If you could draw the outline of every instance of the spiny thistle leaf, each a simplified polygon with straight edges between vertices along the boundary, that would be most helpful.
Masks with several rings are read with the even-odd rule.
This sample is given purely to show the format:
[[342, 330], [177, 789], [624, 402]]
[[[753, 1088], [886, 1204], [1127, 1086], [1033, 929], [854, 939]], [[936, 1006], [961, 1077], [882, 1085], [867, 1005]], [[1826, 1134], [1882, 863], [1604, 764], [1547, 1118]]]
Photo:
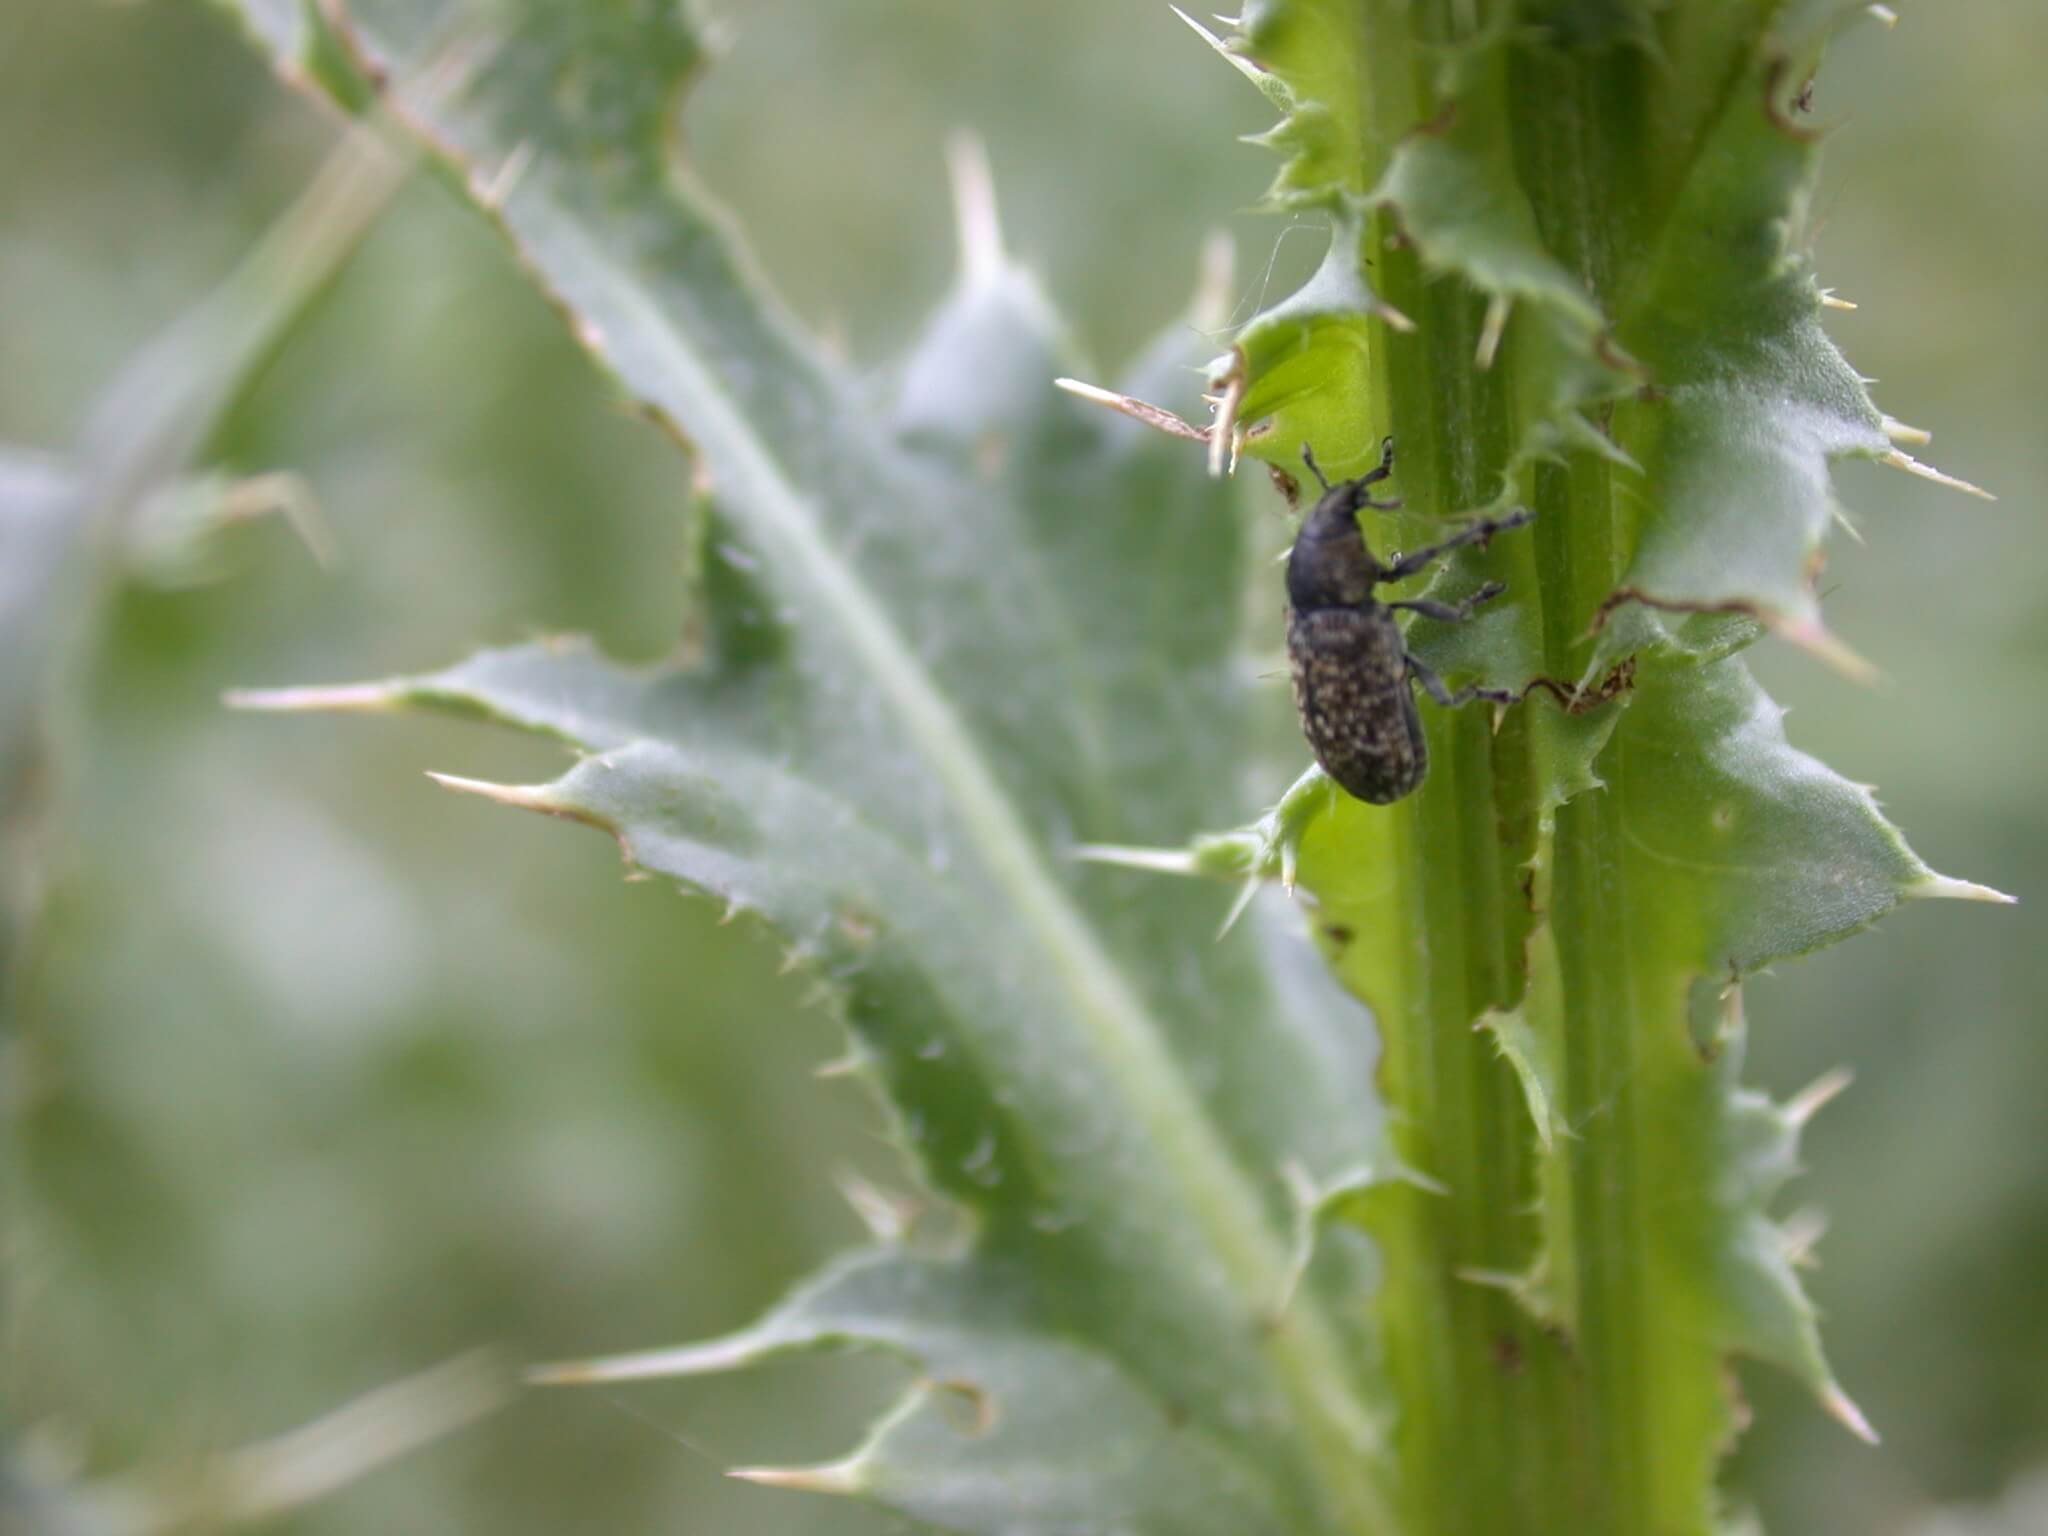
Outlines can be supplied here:
[[735, 1475], [774, 1485], [864, 1495], [947, 1529], [999, 1529], [1023, 1515], [1028, 1528], [1071, 1530], [1113, 1519], [1121, 1528], [1224, 1535], [1292, 1530], [1261, 1476], [1229, 1441], [1185, 1420], [1115, 1357], [1062, 1328], [1063, 1306], [1038, 1265], [1023, 1256], [941, 1257], [891, 1249], [843, 1258], [749, 1329], [735, 1335], [676, 1350], [594, 1361], [543, 1372], [540, 1379], [570, 1384], [709, 1374], [752, 1367], [783, 1355], [850, 1347], [888, 1350], [914, 1363], [925, 1383], [876, 1429], [868, 1444], [845, 1461], [810, 1469], [741, 1469]]
[[1683, 630], [1657, 613], [1743, 612], [1816, 647], [1823, 637], [1813, 585], [1820, 545], [1837, 511], [1828, 482], [1830, 461], [1850, 454], [1878, 458], [1890, 448], [1880, 412], [1821, 326], [1821, 296], [1804, 248], [1806, 193], [1817, 162], [1817, 135], [1794, 120], [1801, 83], [1813, 68], [1815, 41], [1801, 57], [1771, 35], [1745, 61], [1722, 117], [1707, 127], [1644, 268], [1628, 281], [1620, 337], [1648, 368], [1652, 394], [1617, 413], [1616, 436], [1645, 465], [1654, 491], [1640, 499], [1641, 517], [1627, 570], [1599, 616], [1621, 601], [1639, 605], [1605, 635], [1588, 669], [1595, 670], [1651, 638], [1684, 639]]
[[1853, 785], [1785, 741], [1781, 709], [1771, 702], [1740, 662], [1727, 660], [1702, 666], [1661, 666], [1643, 671], [1629, 709], [1599, 765], [1629, 839], [1632, 867], [1661, 890], [1692, 898], [1662, 914], [1671, 958], [1700, 974], [1745, 975], [1778, 959], [1808, 952], [1864, 927], [1936, 877], [1905, 845], [1866, 789]]
[[[1321, 979], [1251, 931], [1213, 946], [1214, 898], [1068, 859], [1076, 842], [1160, 842], [1224, 818], [1247, 747], [1252, 683], [1238, 661], [1233, 603], [1244, 561], [1228, 490], [1137, 424], [1100, 418], [1051, 389], [1066, 347], [1038, 290], [975, 225], [964, 277], [884, 393], [839, 371], [760, 290], [724, 223], [673, 159], [667, 129], [702, 38], [673, 5], [354, 5], [319, 29], [296, 2], [251, 0], [237, 8], [282, 64], [351, 102], [375, 85], [439, 150], [630, 395], [695, 447], [705, 613], [683, 655], [655, 667], [621, 667], [572, 642], [487, 653], [438, 675], [257, 699], [274, 707], [429, 708], [485, 717], [567, 741], [584, 759], [553, 785], [479, 793], [609, 830], [634, 862], [765, 917], [836, 1002], [926, 1179], [974, 1217], [966, 1255], [887, 1250], [840, 1269], [761, 1326], [791, 1347], [859, 1344], [907, 1355], [946, 1390], [916, 1393], [848, 1464], [756, 1479], [855, 1495], [961, 1531], [1275, 1532], [1385, 1530], [1370, 1350], [1333, 1313], [1357, 1280], [1319, 1267], [1275, 1323], [1290, 1270], [1288, 1164], [1324, 1173], [1363, 1162], [1372, 1140], [1360, 1019]], [[1201, 379], [1180, 326], [1136, 368], [1132, 390], [1187, 408]], [[744, 1344], [680, 1359], [742, 1363]]]
[[1249, 322], [1214, 371], [1240, 448], [1290, 473], [1305, 442], [1334, 475], [1359, 473], [1392, 435], [1403, 513], [1370, 515], [1373, 547], [1411, 548], [1441, 535], [1443, 516], [1525, 503], [1535, 523], [1447, 562], [1429, 592], [1453, 602], [1496, 580], [1506, 594], [1460, 626], [1417, 620], [1409, 644], [1439, 672], [1521, 695], [1492, 718], [1423, 709], [1434, 771], [1417, 795], [1388, 809], [1353, 802], [1312, 771], [1254, 827], [1190, 844], [1186, 872], [1279, 878], [1303, 892], [1325, 955], [1380, 1019], [1392, 1154], [1443, 1192], [1390, 1185], [1348, 1211], [1375, 1235], [1386, 1269], [1378, 1317], [1398, 1403], [1402, 1518], [1415, 1531], [1707, 1532], [1714, 1525], [1713, 1469], [1734, 1424], [1724, 1358], [1749, 1353], [1793, 1371], [1852, 1429], [1869, 1432], [1831, 1377], [1771, 1205], [1793, 1170], [1800, 1112], [1742, 1090], [1737, 977], [1857, 931], [1909, 896], [1963, 893], [1917, 860], [1864, 791], [1797, 751], [1736, 653], [1767, 627], [1850, 669], [1859, 664], [1822, 626], [1813, 590], [1835, 458], [1891, 456], [1886, 423], [1822, 329], [1804, 219], [1818, 137], [1800, 120], [1821, 43], [1858, 8], [1845, 4], [1399, 4], [1386, 0], [1252, 0], [1225, 46], [1282, 112], [1276, 203], [1328, 212], [1332, 247], [1312, 283]]

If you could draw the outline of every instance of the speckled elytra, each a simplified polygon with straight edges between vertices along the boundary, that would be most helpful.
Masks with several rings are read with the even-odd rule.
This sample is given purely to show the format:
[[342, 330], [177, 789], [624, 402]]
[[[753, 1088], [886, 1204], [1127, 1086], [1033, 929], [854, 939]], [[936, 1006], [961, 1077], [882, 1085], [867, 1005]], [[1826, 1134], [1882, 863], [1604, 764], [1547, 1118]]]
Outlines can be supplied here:
[[1399, 501], [1373, 501], [1368, 489], [1391, 476], [1395, 444], [1385, 439], [1379, 464], [1363, 476], [1331, 486], [1304, 445], [1302, 457], [1324, 492], [1301, 524], [1287, 565], [1287, 641], [1295, 701], [1304, 733], [1324, 771], [1347, 792], [1368, 803], [1389, 804], [1417, 790], [1428, 772], [1427, 747], [1411, 688], [1411, 678], [1446, 708], [1480, 698], [1511, 704], [1518, 696], [1510, 691], [1470, 686], [1453, 693], [1437, 675], [1408, 652], [1392, 613], [1404, 609], [1443, 621], [1460, 621], [1505, 590], [1502, 583], [1489, 581], [1457, 605], [1415, 598], [1382, 603], [1373, 597], [1375, 587], [1414, 575], [1450, 551], [1526, 523], [1534, 516], [1527, 508], [1474, 522], [1439, 543], [1380, 565], [1368, 546], [1356, 516], [1362, 509], [1398, 509]]

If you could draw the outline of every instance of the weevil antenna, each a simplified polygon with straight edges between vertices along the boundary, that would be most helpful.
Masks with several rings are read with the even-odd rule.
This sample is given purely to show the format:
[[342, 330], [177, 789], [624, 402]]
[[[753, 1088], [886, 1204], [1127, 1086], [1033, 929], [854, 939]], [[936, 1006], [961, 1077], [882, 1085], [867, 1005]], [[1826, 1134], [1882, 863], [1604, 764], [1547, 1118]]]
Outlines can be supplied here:
[[1308, 444], [1304, 441], [1301, 452], [1303, 462], [1316, 479], [1326, 494], [1331, 488], [1330, 483], [1318, 465]]
[[1391, 477], [1395, 452], [1394, 439], [1390, 435], [1382, 440], [1380, 460], [1377, 465], [1363, 476], [1359, 483], [1363, 485], [1372, 485]]

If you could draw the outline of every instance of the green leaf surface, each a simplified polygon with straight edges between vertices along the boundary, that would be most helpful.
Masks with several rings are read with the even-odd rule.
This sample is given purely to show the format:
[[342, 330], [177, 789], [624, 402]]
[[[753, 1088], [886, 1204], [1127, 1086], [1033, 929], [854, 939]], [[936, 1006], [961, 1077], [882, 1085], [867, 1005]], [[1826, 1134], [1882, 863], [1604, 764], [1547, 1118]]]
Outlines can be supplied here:
[[[1248, 929], [1214, 945], [1215, 895], [1072, 861], [1079, 842], [1162, 842], [1225, 819], [1248, 751], [1252, 683], [1238, 657], [1235, 603], [1245, 558], [1230, 496], [1193, 457], [1123, 421], [1098, 419], [1050, 388], [1070, 354], [1044, 299], [971, 216], [961, 282], [884, 388], [837, 370], [761, 292], [728, 230], [672, 155], [676, 93], [701, 50], [688, 14], [674, 7], [353, 5], [332, 36], [314, 33], [294, 4], [239, 8], [284, 64], [336, 46], [430, 138], [633, 399], [694, 447], [703, 610], [680, 654], [654, 666], [620, 666], [573, 642], [486, 653], [445, 672], [378, 685], [271, 695], [273, 707], [440, 708], [555, 736], [583, 755], [554, 785], [487, 794], [610, 830], [634, 862], [765, 917], [836, 1002], [926, 1181], [971, 1213], [975, 1239], [936, 1312], [934, 1270], [901, 1253], [863, 1270], [860, 1314], [839, 1331], [770, 1322], [806, 1342], [863, 1344], [906, 1355], [952, 1390], [914, 1393], [833, 1486], [945, 1527], [1003, 1532], [1383, 1530], [1370, 1350], [1337, 1308], [1344, 1277], [1320, 1265], [1279, 1324], [1271, 1316], [1290, 1275], [1288, 1164], [1326, 1171], [1361, 1162], [1372, 1135], [1365, 1023], [1314, 971], [1312, 956]], [[1180, 325], [1134, 369], [1132, 390], [1186, 407], [1201, 384], [1199, 337]], [[964, 1426], [942, 1398], [978, 1404]]]
[[845, 1257], [742, 1333], [696, 1345], [565, 1368], [559, 1380], [596, 1383], [747, 1369], [783, 1355], [846, 1347], [881, 1349], [900, 1354], [918, 1369], [922, 1385], [845, 1461], [817, 1469], [739, 1471], [758, 1482], [871, 1497], [940, 1527], [970, 1530], [1014, 1528], [1021, 1516], [1033, 1528], [1259, 1533], [1294, 1530], [1257, 1467], [1244, 1463], [1241, 1447], [1189, 1423], [1187, 1411], [1161, 1399], [1116, 1358], [1065, 1332], [1058, 1300], [1029, 1256], [959, 1259], [889, 1248]]
[[1805, 953], [1866, 926], [1906, 897], [1938, 881], [1881, 815], [1873, 796], [1786, 742], [1782, 710], [1767, 697], [1738, 659], [1698, 667], [1680, 664], [1647, 669], [1598, 768], [1610, 786], [1632, 877], [1661, 894], [1659, 925], [1670, 937], [1669, 962], [1702, 975], [1742, 976], [1778, 959]]
[[1822, 634], [1813, 584], [1821, 542], [1837, 510], [1829, 485], [1829, 464], [1843, 455], [1882, 455], [1890, 445], [1862, 381], [1824, 333], [1819, 292], [1806, 251], [1807, 191], [1817, 163], [1818, 136], [1795, 120], [1798, 87], [1814, 65], [1815, 38], [1797, 56], [1779, 33], [1765, 35], [1743, 61], [1722, 113], [1705, 130], [1643, 269], [1629, 280], [1620, 337], [1647, 367], [1653, 394], [1621, 412], [1615, 434], [1646, 467], [1650, 481], [1622, 580], [1602, 611], [1621, 600], [1643, 605], [1602, 640], [1592, 670], [1656, 638], [1684, 641], [1686, 612], [1746, 612], [1813, 645]]
[[1260, 140], [1279, 154], [1284, 164], [1269, 197], [1277, 207], [1334, 206], [1344, 198], [1361, 196], [1371, 184], [1378, 152], [1366, 114], [1365, 71], [1361, 66], [1363, 27], [1360, 10], [1346, 5], [1302, 6], [1251, 0], [1240, 12], [1238, 30], [1255, 45], [1233, 49], [1256, 71], [1255, 80], [1283, 112], [1282, 122]]

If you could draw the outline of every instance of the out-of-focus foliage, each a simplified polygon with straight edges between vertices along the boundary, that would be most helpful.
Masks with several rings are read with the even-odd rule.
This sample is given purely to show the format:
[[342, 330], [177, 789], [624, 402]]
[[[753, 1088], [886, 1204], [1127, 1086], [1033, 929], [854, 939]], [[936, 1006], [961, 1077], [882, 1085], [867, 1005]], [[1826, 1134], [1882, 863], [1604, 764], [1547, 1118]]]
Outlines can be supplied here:
[[2048, 1527], [2048, 1475], [2037, 1472], [2013, 1485], [2003, 1498], [1982, 1503], [1948, 1508], [1933, 1516], [1915, 1529], [1912, 1536], [2032, 1536]]
[[[7, 1356], [11, 1416], [50, 1455], [106, 1469], [238, 1443], [480, 1340], [551, 1356], [733, 1326], [857, 1230], [830, 1187], [833, 1166], [876, 1162], [859, 1101], [801, 1073], [837, 1045], [765, 944], [744, 953], [659, 886], [627, 886], [601, 844], [440, 798], [413, 773], [421, 760], [505, 781], [551, 775], [559, 756], [422, 722], [251, 722], [216, 712], [223, 686], [390, 671], [545, 627], [589, 630], [628, 655], [666, 652], [681, 618], [679, 483], [668, 447], [621, 414], [494, 244], [432, 187], [419, 187], [243, 398], [214, 445], [236, 472], [303, 471], [337, 532], [342, 561], [323, 576], [279, 528], [240, 531], [240, 576], [208, 590], [125, 596], [87, 700], [81, 782], [49, 926], [22, 982], [30, 1031], [7, 1052], [15, 1332]], [[1830, 623], [1894, 681], [1858, 694], [1798, 657], [1762, 660], [1806, 747], [1881, 787], [1922, 848], [2033, 905], [2048, 901], [2048, 815], [2039, 808], [2043, 442], [2030, 417], [2048, 390], [2039, 271], [2048, 202], [2025, 157], [2048, 129], [2036, 75], [2048, 34], [2035, 14], [1921, 6], [1834, 60], [1817, 111], [1846, 120], [1822, 199], [1824, 272], [1862, 311], [1834, 323], [1899, 417], [1943, 426], [1942, 460], [2003, 493], [2000, 510], [1936, 501], [1870, 471], [1844, 479], [1871, 548], [1833, 547]], [[961, 121], [990, 137], [1015, 246], [1044, 269], [1101, 352], [1119, 358], [1178, 308], [1199, 233], [1257, 195], [1267, 160], [1216, 148], [1267, 114], [1162, 7], [1063, 0], [1022, 10], [928, 0], [765, 0], [728, 8], [734, 46], [685, 117], [694, 165], [742, 212], [782, 286], [868, 362], [895, 345], [951, 263], [936, 145]], [[1967, 911], [1937, 911], [1750, 988], [1755, 1072], [1783, 1091], [1847, 1059], [1860, 1081], [1811, 1131], [1805, 1193], [1835, 1219], [1813, 1294], [1828, 1314], [1832, 1362], [1888, 1439], [1872, 1454], [1761, 1376], [1743, 1471], [1776, 1530], [1903, 1531], [1932, 1503], [1980, 1501], [2048, 1450], [2047, 1147], [2022, 1139], [2048, 1059], [2038, 1020], [2048, 949]], [[135, 7], [15, 0], [0, 18], [0, 439], [57, 447], [116, 361], [222, 275], [311, 172], [333, 130], [263, 76], [222, 21], [176, 0]], [[870, 1373], [804, 1366], [763, 1378], [539, 1399], [296, 1520], [295, 1530], [878, 1529], [863, 1513], [721, 1483], [716, 1464], [828, 1454], [886, 1393]], [[1248, 314], [1276, 233], [1241, 224]]]

